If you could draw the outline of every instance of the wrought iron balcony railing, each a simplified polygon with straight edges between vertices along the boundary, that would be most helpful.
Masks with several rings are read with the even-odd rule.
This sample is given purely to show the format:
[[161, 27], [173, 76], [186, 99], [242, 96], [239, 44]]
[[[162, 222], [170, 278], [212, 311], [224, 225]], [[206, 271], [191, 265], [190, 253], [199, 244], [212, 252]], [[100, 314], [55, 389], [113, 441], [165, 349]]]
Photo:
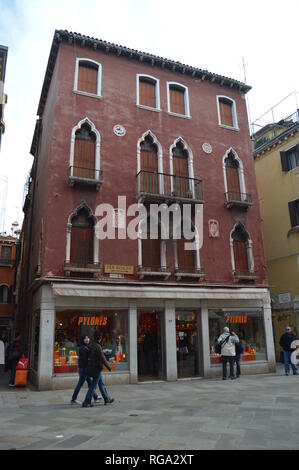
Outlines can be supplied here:
[[93, 168], [87, 168], [75, 166], [69, 166], [69, 179], [71, 186], [77, 183], [90, 185], [95, 186], [98, 190], [103, 182], [103, 174], [102, 170], [100, 170]]
[[183, 176], [179, 176], [142, 170], [137, 175], [137, 189], [138, 197], [149, 198], [154, 197], [160, 199], [165, 199], [174, 201], [178, 200], [188, 202], [193, 201], [203, 203], [203, 198], [202, 181], [197, 179]]
[[6, 257], [0, 256], [0, 266], [13, 266], [15, 262], [15, 259], [14, 259], [10, 257]]
[[251, 194], [243, 193], [239, 192], [229, 191], [225, 193], [226, 203], [227, 207], [231, 207], [236, 206], [247, 208], [246, 209], [252, 205], [252, 199]]

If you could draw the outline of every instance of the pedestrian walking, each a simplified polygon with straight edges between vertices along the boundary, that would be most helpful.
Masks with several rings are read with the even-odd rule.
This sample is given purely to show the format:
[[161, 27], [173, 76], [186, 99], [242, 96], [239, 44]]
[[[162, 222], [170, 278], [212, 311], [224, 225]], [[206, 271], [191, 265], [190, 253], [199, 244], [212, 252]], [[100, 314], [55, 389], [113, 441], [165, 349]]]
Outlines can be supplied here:
[[[114, 398], [111, 398], [108, 392], [104, 382], [103, 373], [101, 369], [100, 373], [99, 380], [98, 384], [100, 392], [104, 400], [104, 403], [105, 405], [113, 403], [115, 401]], [[109, 363], [106, 360], [104, 353], [103, 352], [103, 356], [106, 362], [104, 362], [104, 363], [110, 372], [111, 370]], [[100, 340], [99, 340], [101, 348], [102, 348], [103, 338], [104, 337], [100, 337]], [[107, 367], [108, 364], [109, 367]]]
[[[91, 378], [89, 378], [87, 373], [88, 361], [90, 353], [90, 339], [88, 335], [85, 335], [82, 337], [81, 344], [79, 351], [78, 368], [79, 380], [75, 389], [72, 396], [71, 404], [76, 404], [81, 405], [82, 403], [77, 398], [80, 391], [86, 380], [88, 384], [88, 388], [90, 386]], [[102, 399], [97, 394], [95, 390], [93, 396], [95, 403]]]
[[[284, 361], [285, 369], [285, 375], [288, 376], [290, 371], [289, 365], [291, 356], [293, 349], [291, 349], [291, 344], [296, 338], [295, 334], [292, 332], [292, 328], [288, 325], [286, 328], [286, 332], [281, 336], [280, 341], [279, 343], [283, 350]], [[293, 375], [298, 375], [298, 371], [296, 365], [291, 362], [292, 369], [293, 371]]]
[[236, 378], [239, 378], [241, 374], [241, 369], [240, 365], [241, 355], [244, 351], [244, 348], [242, 343], [239, 339], [239, 342], [235, 344], [236, 354], [235, 358], [236, 370]]
[[111, 368], [104, 355], [101, 345], [101, 337], [100, 333], [97, 329], [94, 333], [94, 344], [92, 345], [90, 354], [88, 362], [87, 372], [88, 376], [91, 380], [84, 402], [82, 404], [83, 407], [92, 407], [93, 405], [91, 401], [96, 389], [96, 386], [99, 385], [105, 403], [111, 403], [115, 400], [110, 398], [105, 387], [102, 375], [103, 364], [111, 371]]
[[233, 331], [231, 334], [228, 327], [224, 327], [223, 333], [218, 338], [217, 342], [221, 347], [222, 364], [223, 370], [223, 375], [222, 379], [226, 381], [227, 373], [227, 363], [229, 363], [230, 370], [230, 374], [229, 379], [235, 379], [234, 372], [234, 365], [236, 354], [236, 349], [235, 347], [236, 343], [239, 343], [239, 338]]
[[10, 378], [9, 387], [14, 387], [14, 384], [16, 372], [16, 367], [18, 362], [22, 355], [21, 350], [21, 337], [19, 333], [17, 333], [14, 341], [13, 341], [8, 345], [6, 353], [6, 357], [7, 369], [11, 370], [11, 374]]

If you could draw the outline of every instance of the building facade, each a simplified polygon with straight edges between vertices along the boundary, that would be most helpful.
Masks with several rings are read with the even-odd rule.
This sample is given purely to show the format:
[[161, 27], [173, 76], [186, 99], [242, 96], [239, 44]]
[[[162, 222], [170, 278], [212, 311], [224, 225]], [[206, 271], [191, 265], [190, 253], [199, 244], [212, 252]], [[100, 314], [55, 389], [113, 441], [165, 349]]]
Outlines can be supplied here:
[[[237, 81], [179, 63], [67, 31], [55, 31], [38, 110], [38, 118], [30, 151], [34, 157], [30, 186], [25, 203], [22, 292], [20, 296], [23, 326], [28, 334], [28, 350], [31, 360], [31, 377], [40, 389], [71, 387], [76, 381], [78, 341], [81, 335], [99, 327], [104, 337], [104, 349], [113, 371], [105, 374], [107, 383], [132, 383], [152, 379], [173, 380], [185, 377], [213, 377], [221, 374], [220, 357], [215, 353], [214, 342], [226, 324], [237, 332], [246, 347], [242, 360], [244, 373], [267, 372], [275, 369], [270, 299], [265, 265], [258, 199], [249, 134], [245, 95], [249, 87]], [[169, 237], [164, 237], [165, 219], [153, 216], [150, 209], [154, 203], [171, 209]], [[192, 243], [193, 250], [186, 250], [187, 236], [176, 238], [185, 222], [193, 228], [188, 241]], [[144, 208], [142, 220], [135, 222], [137, 203]], [[101, 240], [106, 223], [115, 235]], [[136, 237], [128, 237], [125, 229], [135, 223]]]
[[8, 50], [9, 49], [5, 46], [0, 45], [0, 149], [1, 147], [2, 133], [3, 135], [5, 131], [4, 116], [4, 108], [7, 102], [7, 96], [4, 92], [4, 87], [6, 68]]
[[0, 236], [0, 340], [3, 340], [5, 344], [11, 340], [14, 327], [14, 313], [15, 271], [15, 267], [18, 241], [15, 237], [9, 236]]
[[265, 248], [272, 303], [276, 358], [279, 359], [281, 349], [279, 345], [280, 336], [284, 333], [286, 325], [291, 325], [298, 336], [299, 329], [299, 180], [299, 116], [298, 109], [286, 118], [264, 126], [253, 135], [255, 147], [254, 156], [258, 190], [260, 201]]

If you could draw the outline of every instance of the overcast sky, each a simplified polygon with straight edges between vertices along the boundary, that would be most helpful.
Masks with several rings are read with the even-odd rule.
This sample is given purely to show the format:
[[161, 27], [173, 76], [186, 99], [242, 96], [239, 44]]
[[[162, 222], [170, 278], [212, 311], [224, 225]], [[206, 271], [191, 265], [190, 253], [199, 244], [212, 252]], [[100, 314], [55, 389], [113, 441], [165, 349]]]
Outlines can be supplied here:
[[[22, 208], [24, 184], [32, 163], [30, 149], [40, 94], [52, 40], [55, 29], [66, 29], [178, 61], [239, 80], [244, 81], [243, 56], [246, 68], [246, 82], [253, 87], [248, 96], [252, 121], [293, 91], [299, 90], [298, 32], [299, 0], [224, 0], [114, 0], [110, 2], [103, 0], [0, 0], [0, 43], [9, 47], [5, 86], [5, 91], [8, 95], [8, 103], [5, 109], [6, 132], [3, 137], [0, 153], [0, 179], [5, 175], [8, 179], [8, 191], [5, 230], [10, 233], [11, 224], [15, 219], [21, 224], [23, 217]], [[0, 180], [0, 212], [2, 208], [3, 184]], [[290, 112], [295, 110], [295, 102]]]

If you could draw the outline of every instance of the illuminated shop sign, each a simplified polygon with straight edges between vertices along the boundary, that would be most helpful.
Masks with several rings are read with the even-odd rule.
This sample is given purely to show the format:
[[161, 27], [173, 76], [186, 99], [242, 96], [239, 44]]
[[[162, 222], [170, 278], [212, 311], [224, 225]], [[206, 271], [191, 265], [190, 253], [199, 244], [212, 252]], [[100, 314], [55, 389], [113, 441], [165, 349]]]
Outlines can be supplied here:
[[226, 324], [246, 324], [247, 322], [247, 315], [227, 315], [225, 320], [226, 322]]
[[78, 319], [78, 326], [106, 326], [107, 324], [107, 316], [101, 316], [79, 316]]

